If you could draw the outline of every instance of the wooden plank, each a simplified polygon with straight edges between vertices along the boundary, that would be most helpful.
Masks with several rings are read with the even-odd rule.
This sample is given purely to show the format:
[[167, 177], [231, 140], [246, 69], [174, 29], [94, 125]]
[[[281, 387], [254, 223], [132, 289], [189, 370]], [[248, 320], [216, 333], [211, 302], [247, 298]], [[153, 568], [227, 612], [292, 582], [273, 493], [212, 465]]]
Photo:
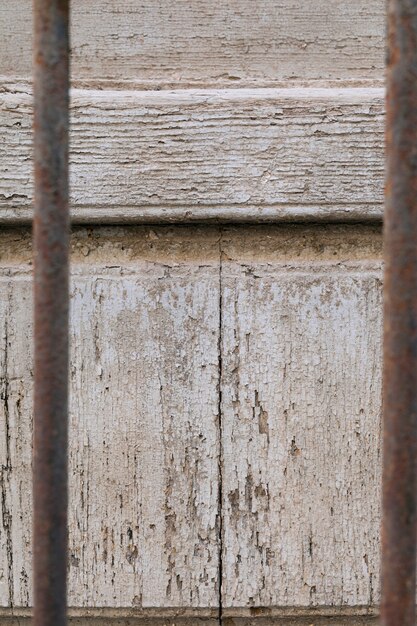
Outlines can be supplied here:
[[[287, 80], [336, 79], [382, 79], [384, 64], [384, 18], [385, 6], [383, 0], [353, 0], [349, 3], [339, 0], [282, 0], [278, 3], [273, 0], [235, 0], [221, 3], [214, 0], [181, 0], [175, 3], [159, 0], [144, 2], [125, 0], [115, 3], [111, 0], [73, 0], [72, 5], [72, 71], [74, 80], [111, 82], [129, 81], [144, 87], [255, 85], [264, 86]], [[2, 45], [0, 55], [1, 73], [6, 76], [27, 77], [31, 76], [31, 3], [25, 0], [2, 3], [0, 9], [0, 29]]]
[[271, 227], [261, 229], [224, 231], [222, 240], [222, 379], [223, 607], [288, 607], [373, 605], [378, 603], [379, 585], [381, 354], [381, 233], [364, 229], [358, 238], [354, 230], [291, 231]]
[[[71, 188], [74, 221], [106, 222], [221, 220], [247, 221], [312, 220], [360, 220], [381, 219], [383, 194], [383, 91], [379, 89], [308, 89], [181, 90], [172, 92], [74, 91], [72, 99]], [[31, 97], [29, 93], [0, 93], [0, 159], [2, 174], [0, 181], [0, 215], [3, 222], [29, 220], [32, 194], [31, 132]]]
[[[218, 414], [219, 271], [217, 231], [175, 231], [138, 228], [128, 231], [99, 229], [79, 232], [73, 239], [71, 326], [70, 516], [70, 553], [69, 606], [149, 607], [218, 607], [218, 477], [219, 455]], [[0, 458], [5, 459], [4, 448], [8, 449], [9, 469], [2, 483], [3, 525], [0, 529], [0, 549], [12, 555], [1, 589], [0, 605], [26, 606], [31, 603], [30, 574], [31, 552], [31, 438], [32, 348], [30, 249], [30, 236], [4, 230], [0, 235], [0, 282], [3, 337], [2, 363], [3, 389], [0, 421], [9, 425], [0, 432]], [[5, 506], [9, 520], [5, 527]]]

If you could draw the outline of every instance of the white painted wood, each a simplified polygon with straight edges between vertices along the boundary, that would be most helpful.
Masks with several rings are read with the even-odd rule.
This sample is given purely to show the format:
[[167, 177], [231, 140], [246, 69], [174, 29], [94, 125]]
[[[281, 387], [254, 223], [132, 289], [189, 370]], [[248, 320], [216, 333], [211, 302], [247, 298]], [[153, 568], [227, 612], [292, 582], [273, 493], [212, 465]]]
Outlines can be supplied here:
[[[380, 219], [382, 215], [383, 181], [383, 90], [374, 88], [336, 89], [294, 89], [190, 90], [160, 92], [92, 91], [74, 90], [72, 98], [71, 190], [75, 221], [187, 221], [199, 219], [238, 220], [337, 220]], [[26, 92], [0, 94], [0, 214], [2, 221], [27, 220], [32, 199], [31, 120], [31, 96]]]
[[223, 607], [257, 606], [266, 607], [373, 605], [379, 601], [379, 557], [381, 330], [381, 270], [379, 234], [368, 232], [369, 240], [351, 230], [330, 231], [325, 237], [321, 231], [287, 231], [270, 227], [240, 236], [238, 230], [222, 236], [222, 393]]
[[[375, 623], [378, 597], [381, 240], [379, 228], [357, 227], [134, 228], [78, 230], [73, 239], [71, 410], [70, 605], [73, 625], [215, 626], [221, 594], [224, 626], [291, 624], [346, 626]], [[383, 219], [383, 132], [384, 0], [259, 0], [203, 1], [72, 0], [72, 78], [71, 203], [75, 223], [363, 221]], [[0, 626], [27, 623], [30, 613], [23, 608], [31, 605], [31, 422], [32, 404], [30, 238], [26, 231], [0, 231], [0, 607]], [[0, 224], [27, 223], [32, 218], [31, 0], [0, 1]]]
[[[219, 267], [213, 260], [213, 250], [218, 258], [218, 233], [140, 229], [126, 233], [102, 230], [80, 232], [73, 241], [71, 320], [70, 524], [69, 606], [146, 607], [216, 607], [218, 603], [218, 481], [219, 451], [218, 418]], [[0, 355], [3, 400], [0, 406], [0, 444], [2, 503], [0, 605], [25, 606], [31, 602], [30, 582], [31, 546], [31, 395], [32, 391], [31, 332], [30, 238], [3, 231], [0, 244], [0, 273], [2, 345]]]
[[[379, 79], [383, 77], [384, 53], [384, 17], [385, 5], [383, 0], [302, 0], [255, 0], [236, 0], [225, 2], [214, 0], [179, 0], [174, 4], [168, 0], [149, 0], [145, 2], [134, 0], [72, 0], [72, 72], [75, 80], [130, 81], [143, 86], [199, 86], [269, 84], [282, 80], [334, 79]], [[26, 77], [31, 76], [31, 2], [27, 0], [0, 3], [0, 71], [3, 75]]]
[[[361, 623], [359, 607], [378, 603], [380, 415], [381, 229], [364, 226], [191, 228], [187, 227], [80, 229], [73, 237], [71, 410], [70, 605], [77, 607], [133, 607], [146, 625], [148, 607], [169, 624], [168, 607], [201, 607], [201, 618], [213, 619], [207, 608], [218, 606], [219, 540], [218, 511], [219, 479], [222, 487], [222, 605], [229, 624], [274, 623], [291, 618], [293, 607], [320, 607], [314, 622], [332, 617], [334, 625]], [[0, 539], [2, 578], [0, 605], [26, 606], [30, 601], [30, 492], [31, 340], [30, 233], [3, 230], [0, 235], [1, 416], [0, 445], [2, 504]], [[326, 613], [328, 605], [353, 607], [350, 614]], [[221, 419], [219, 423], [219, 368], [221, 363]], [[5, 510], [11, 523], [4, 527]]]

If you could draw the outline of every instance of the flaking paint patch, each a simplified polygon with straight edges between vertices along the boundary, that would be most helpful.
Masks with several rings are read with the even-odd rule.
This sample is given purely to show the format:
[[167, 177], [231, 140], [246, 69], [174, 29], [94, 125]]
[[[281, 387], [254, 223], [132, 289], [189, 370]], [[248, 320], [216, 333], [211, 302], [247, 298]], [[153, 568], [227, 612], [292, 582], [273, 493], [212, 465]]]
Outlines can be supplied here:
[[[153, 227], [78, 229], [73, 233], [72, 297], [71, 428], [71, 475], [70, 596], [73, 606], [190, 607], [219, 606], [219, 567], [222, 571], [222, 612], [238, 606], [304, 605], [373, 603], [378, 598], [376, 556], [378, 549], [379, 386], [380, 228], [364, 225], [328, 227]], [[12, 476], [7, 491], [13, 516], [13, 551], [14, 596], [16, 605], [30, 604], [30, 488], [31, 343], [30, 232], [4, 230], [0, 233], [1, 287], [8, 296], [0, 300], [1, 324], [8, 318], [8, 369]], [[9, 585], [1, 587], [3, 604], [9, 604]], [[221, 533], [218, 504], [220, 487], [222, 491]], [[4, 550], [4, 534], [0, 532], [0, 550]], [[219, 396], [222, 424], [219, 429]]]
[[[224, 607], [238, 607], [245, 603], [255, 606], [318, 606], [345, 603], [351, 605], [373, 603], [378, 596], [379, 538], [381, 318], [381, 267], [376, 258], [357, 263], [320, 262], [298, 265], [297, 261], [257, 261], [254, 254], [251, 261], [241, 262], [238, 255], [223, 264], [223, 368], [224, 480]], [[259, 403], [268, 414], [269, 443], [259, 427]], [[367, 566], [363, 568], [363, 554], [367, 554]]]
[[[139, 6], [135, 0], [122, 0], [116, 5], [110, 0], [74, 0], [72, 11], [72, 80], [95, 82], [102, 85], [109, 82], [126, 89], [131, 81], [136, 88], [164, 88], [172, 86], [233, 86], [273, 84], [279, 81], [315, 80], [382, 79], [384, 66], [384, 2], [380, 0], [352, 0], [348, 5], [340, 0], [306, 0], [302, 3], [284, 0], [278, 5], [272, 0], [241, 0], [232, 4], [195, 0], [175, 5], [175, 9], [163, 2], [151, 1]], [[0, 32], [3, 40], [1, 66], [4, 75], [31, 77], [31, 6], [24, 0], [15, 0], [3, 6], [0, 15]]]

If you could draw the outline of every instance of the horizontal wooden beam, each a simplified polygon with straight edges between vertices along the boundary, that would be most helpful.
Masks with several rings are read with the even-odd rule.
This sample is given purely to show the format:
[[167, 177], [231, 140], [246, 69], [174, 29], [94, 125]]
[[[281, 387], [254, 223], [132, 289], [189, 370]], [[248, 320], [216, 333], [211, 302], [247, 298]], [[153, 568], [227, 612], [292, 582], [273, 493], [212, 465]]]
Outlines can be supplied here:
[[[263, 86], [285, 80], [338, 79], [383, 78], [384, 60], [384, 3], [380, 0], [306, 0], [302, 2], [265, 0], [225, 2], [193, 0], [170, 3], [153, 0], [140, 3], [135, 0], [72, 0], [72, 72], [74, 81], [98, 80], [102, 83], [130, 83], [147, 88], [174, 86], [182, 88], [192, 86]], [[32, 73], [31, 32], [31, 3], [27, 0], [0, 3], [0, 72], [6, 76], [27, 77]]]
[[[381, 220], [383, 193], [383, 90], [379, 88], [309, 88], [152, 91], [127, 91], [72, 90], [71, 180], [72, 217], [74, 222], [107, 223], [217, 221], [360, 221]], [[31, 146], [32, 134], [32, 95], [20, 85], [0, 92], [0, 157], [2, 165], [0, 184], [0, 223], [23, 223], [30, 220], [33, 191]]]
[[[360, 626], [378, 623], [378, 615], [376, 607], [347, 607], [343, 609], [328, 607], [319, 607], [307, 609], [300, 608], [290, 609], [271, 607], [252, 607], [250, 608], [227, 608], [222, 611], [222, 623], [226, 626], [311, 626], [312, 622], [316, 626]], [[219, 608], [209, 609], [205, 608], [199, 609], [186, 608], [180, 609], [164, 609], [158, 608], [138, 609], [91, 608], [85, 609], [69, 608], [69, 623], [78, 626], [120, 626], [127, 623], [132, 626], [194, 626], [198, 625], [213, 626], [219, 626]], [[29, 624], [32, 612], [30, 608], [22, 608], [16, 607], [12, 609], [6, 608], [0, 608], [0, 626], [20, 626], [24, 624]]]

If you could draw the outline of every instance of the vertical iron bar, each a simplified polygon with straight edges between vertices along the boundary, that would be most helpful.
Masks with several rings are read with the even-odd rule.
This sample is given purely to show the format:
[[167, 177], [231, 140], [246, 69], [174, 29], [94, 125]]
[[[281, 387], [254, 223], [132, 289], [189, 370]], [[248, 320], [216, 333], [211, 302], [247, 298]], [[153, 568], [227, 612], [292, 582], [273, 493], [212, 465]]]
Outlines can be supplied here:
[[67, 440], [68, 418], [68, 258], [69, 236], [68, 183], [69, 73], [69, 0], [34, 0], [34, 151], [35, 173], [34, 254], [35, 379], [34, 404], [34, 529], [33, 540], [34, 562], [34, 626], [64, 626], [66, 622], [67, 518]]
[[417, 502], [417, 0], [388, 0], [388, 55], [386, 141], [387, 171], [386, 176], [386, 206], [384, 232], [385, 260], [384, 295], [384, 389], [383, 396], [384, 418], [382, 555], [382, 589], [381, 620], [382, 626], [415, 626], [416, 614], [415, 606], [416, 576]]

